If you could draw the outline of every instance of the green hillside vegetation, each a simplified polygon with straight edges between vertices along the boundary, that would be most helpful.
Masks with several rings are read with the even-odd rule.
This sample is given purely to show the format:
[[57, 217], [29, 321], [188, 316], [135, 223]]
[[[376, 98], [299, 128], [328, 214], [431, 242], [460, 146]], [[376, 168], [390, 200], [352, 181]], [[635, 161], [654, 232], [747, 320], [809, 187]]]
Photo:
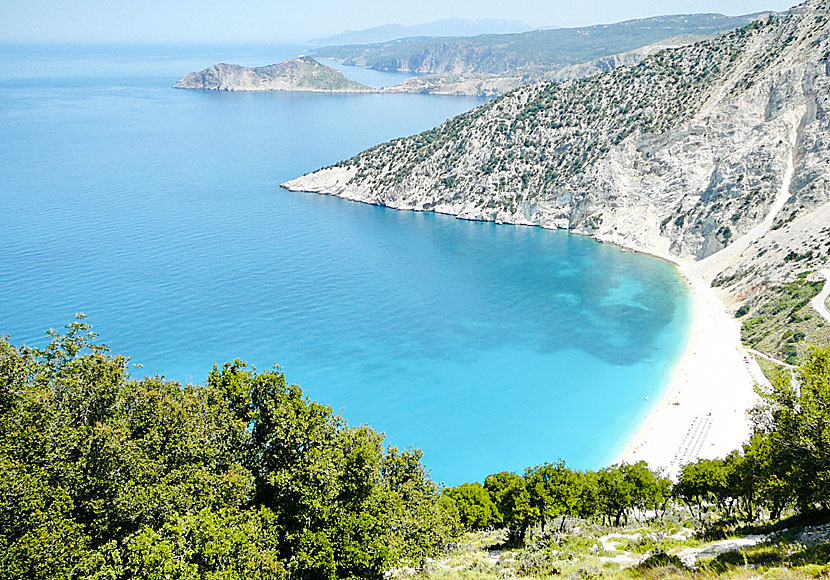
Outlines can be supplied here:
[[[667, 531], [685, 521], [699, 526], [699, 539], [793, 515], [810, 517], [830, 504], [830, 350], [813, 350], [794, 378], [780, 372], [755, 414], [752, 440], [726, 458], [686, 464], [675, 484], [643, 463], [616, 465], [596, 471], [571, 470], [562, 460], [527, 468], [522, 475], [502, 471], [479, 481], [441, 490], [428, 477], [419, 452], [386, 446], [382, 436], [367, 426], [351, 427], [328, 407], [311, 401], [277, 369], [259, 373], [238, 360], [214, 368], [204, 385], [181, 385], [158, 376], [132, 379], [127, 372], [129, 360], [97, 344], [90, 328], [81, 317], [60, 333], [50, 330], [51, 343], [43, 349], [13, 346], [4, 338], [0, 346], [0, 578], [293, 579], [382, 578], [390, 569], [428, 575], [433, 557], [477, 559], [479, 551], [469, 549], [470, 536], [455, 540], [462, 529], [511, 552], [510, 568], [523, 577], [549, 577], [556, 571], [577, 570], [576, 557], [597, 563], [596, 539], [609, 528], [646, 527], [628, 549], [655, 554], [703, 540], [679, 539]], [[753, 557], [792, 562], [827, 560], [828, 550], [758, 553]], [[440, 577], [488, 577], [488, 563], [481, 561], [478, 576], [435, 576]], [[720, 559], [717, 566], [734, 567], [739, 560]]]
[[462, 38], [444, 38], [418, 37], [367, 45], [324, 47], [313, 52], [316, 56], [340, 59], [349, 64], [356, 64], [380, 70], [392, 70], [431, 73], [454, 73], [497, 74], [519, 71], [527, 73], [552, 70], [632, 50], [679, 35], [690, 34], [715, 35], [747, 24], [760, 15], [728, 17], [717, 14], [695, 14], [658, 17], [590, 27], [542, 30], [513, 34], [486, 35]]
[[822, 291], [825, 281], [806, 281], [807, 273], [803, 273], [796, 281], [780, 284], [773, 284], [742, 305], [735, 314], [742, 322], [741, 334], [743, 342], [750, 347], [790, 364], [797, 364], [804, 356], [812, 344], [830, 344], [830, 330], [822, 317], [810, 306], [810, 300]]
[[252, 70], [267, 73], [274, 75], [295, 73], [297, 86], [332, 90], [355, 89], [367, 89], [368, 87], [350, 79], [335, 69], [326, 66], [309, 57], [300, 57], [292, 61], [288, 61], [288, 63], [294, 62], [298, 63], [294, 68], [296, 72], [284, 70], [287, 63], [280, 65], [272, 65], [268, 67], [260, 67]]
[[466, 533], [443, 559], [429, 562], [421, 571], [407, 570], [396, 577], [424, 580], [499, 580], [507, 578], [597, 580], [675, 580], [679, 579], [802, 580], [809, 578], [827, 578], [830, 573], [830, 546], [826, 541], [805, 545], [801, 540], [817, 529], [826, 534], [827, 527], [826, 516], [809, 519], [792, 518], [775, 524], [741, 529], [741, 533], [762, 534], [769, 539], [752, 546], [729, 549], [719, 554], [706, 554], [696, 559], [694, 565], [688, 564], [676, 555], [689, 551], [705, 550], [728, 540], [714, 541], [670, 516], [663, 522], [638, 523], [613, 530], [582, 522], [576, 531], [535, 536], [522, 548], [506, 547], [504, 532], [493, 530]]
[[301, 87], [316, 88], [335, 91], [344, 89], [359, 90], [369, 89], [369, 87], [348, 78], [339, 71], [318, 62], [311, 57], [303, 56], [286, 62], [266, 67], [260, 67], [252, 69], [255, 73], [274, 76], [285, 75], [294, 75], [296, 84]]

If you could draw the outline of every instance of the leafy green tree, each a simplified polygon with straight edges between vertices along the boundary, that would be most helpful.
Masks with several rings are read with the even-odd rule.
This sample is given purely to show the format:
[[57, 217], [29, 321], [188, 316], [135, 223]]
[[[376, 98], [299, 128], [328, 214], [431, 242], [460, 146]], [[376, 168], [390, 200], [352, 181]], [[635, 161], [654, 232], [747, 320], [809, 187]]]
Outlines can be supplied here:
[[638, 511], [640, 515], [650, 511], [656, 512], [664, 508], [671, 497], [671, 482], [666, 478], [662, 477], [650, 469], [644, 460], [633, 464], [624, 464], [620, 466], [624, 479], [632, 483], [631, 508]]
[[579, 518], [591, 519], [597, 516], [601, 511], [598, 476], [597, 472], [593, 471], [579, 472], [579, 488], [578, 511]]
[[533, 516], [535, 520], [540, 522], [544, 531], [545, 521], [561, 517], [560, 530], [564, 531], [566, 518], [575, 516], [579, 513], [580, 495], [580, 479], [577, 473], [567, 468], [565, 462], [560, 459], [555, 464], [547, 463], [528, 470], [526, 476], [531, 505], [534, 511]]
[[508, 528], [509, 540], [514, 543], [523, 543], [528, 530], [533, 522], [534, 512], [525, 479], [515, 473], [501, 472], [486, 477], [484, 487], [488, 491], [502, 516], [504, 525]]
[[598, 472], [597, 483], [600, 513], [609, 523], [613, 521], [613, 525], [619, 527], [624, 519], [626, 519], [633, 505], [635, 489], [634, 484], [625, 474], [623, 467], [618, 465], [602, 469]]
[[787, 466], [786, 473], [779, 470], [766, 470], [767, 499], [778, 495], [778, 501], [771, 501], [776, 511], [784, 501], [779, 483], [788, 484], [797, 509], [803, 513], [818, 508], [827, 509], [830, 505], [830, 426], [830, 349], [813, 349], [798, 370], [795, 380], [788, 374], [779, 374], [772, 382], [772, 391], [763, 394], [765, 402], [755, 416], [755, 429], [763, 435], [754, 444], [770, 446], [759, 453], [765, 454], [779, 466]]
[[763, 464], [764, 458], [759, 454], [757, 449], [753, 450], [753, 444], [751, 439], [743, 448], [743, 452], [734, 451], [726, 459], [729, 489], [735, 501], [735, 514], [737, 518], [748, 524], [754, 522], [760, 515], [760, 511], [764, 505], [762, 487], [764, 477], [763, 473], [765, 468]]
[[692, 515], [702, 521], [704, 515], [715, 503], [718, 497], [722, 495], [728, 484], [727, 472], [724, 463], [719, 460], [701, 459], [695, 462], [683, 466], [677, 483], [674, 488], [674, 494], [686, 504]]
[[[757, 502], [757, 509], [763, 507], [768, 510], [770, 519], [775, 520], [780, 518], [782, 514], [794, 501], [794, 487], [792, 483], [792, 468], [782, 457], [782, 450], [777, 447], [771, 434], [759, 431], [755, 433], [744, 447], [745, 462], [742, 469], [742, 494], [746, 496], [745, 521], [753, 521], [756, 508], [752, 501]], [[750, 513], [747, 509], [753, 509]]]
[[497, 507], [493, 502], [487, 490], [478, 482], [464, 483], [452, 488], [445, 489], [443, 493], [452, 500], [457, 511], [460, 523], [469, 529], [478, 530], [501, 523], [502, 519]]
[[148, 526], [131, 538], [126, 553], [126, 566], [132, 578], [139, 580], [202, 580], [282, 580], [289, 576], [279, 556], [279, 549], [274, 540], [278, 535], [273, 532], [277, 525], [275, 514], [266, 508], [242, 511], [222, 508], [217, 510], [206, 509], [196, 514], [174, 517], [157, 530]]

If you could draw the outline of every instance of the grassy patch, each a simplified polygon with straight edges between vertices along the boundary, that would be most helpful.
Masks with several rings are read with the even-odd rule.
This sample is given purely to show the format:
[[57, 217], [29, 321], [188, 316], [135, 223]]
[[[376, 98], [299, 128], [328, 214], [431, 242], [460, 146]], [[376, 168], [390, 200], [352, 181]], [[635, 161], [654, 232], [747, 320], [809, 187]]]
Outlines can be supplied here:
[[801, 277], [795, 281], [782, 284], [769, 286], [755, 298], [743, 305], [740, 310], [742, 322], [741, 336], [744, 344], [790, 364], [797, 364], [810, 344], [823, 345], [830, 343], [830, 328], [811, 306], [809, 301], [821, 291], [824, 281], [809, 281]]

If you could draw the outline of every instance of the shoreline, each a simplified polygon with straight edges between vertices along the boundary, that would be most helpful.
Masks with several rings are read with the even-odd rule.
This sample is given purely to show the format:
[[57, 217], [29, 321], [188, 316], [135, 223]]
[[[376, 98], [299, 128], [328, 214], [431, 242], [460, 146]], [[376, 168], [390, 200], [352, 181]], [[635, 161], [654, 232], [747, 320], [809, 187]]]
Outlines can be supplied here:
[[691, 291], [692, 305], [692, 319], [686, 348], [672, 370], [669, 383], [648, 415], [637, 425], [616, 461], [630, 463], [646, 461], [652, 469], [659, 468], [669, 477], [676, 478], [682, 465], [700, 458], [711, 459], [725, 456], [742, 445], [750, 436], [750, 424], [746, 413], [759, 401], [754, 384], [766, 384], [766, 379], [757, 363], [740, 341], [740, 324], [728, 311], [726, 304], [711, 285], [711, 280], [699, 263], [680, 259], [666, 253], [635, 246], [622, 239], [604, 239], [597, 240], [668, 261], [676, 265]]
[[747, 412], [759, 401], [754, 385], [767, 385], [768, 381], [754, 358], [740, 342], [740, 323], [728, 312], [726, 303], [711, 286], [712, 279], [727, 266], [731, 258], [748, 240], [731, 245], [699, 262], [681, 259], [668, 253], [669, 240], [659, 239], [665, 249], [647, 248], [616, 235], [595, 235], [546, 223], [526, 223], [480, 219], [430, 209], [398, 207], [345, 197], [339, 194], [305, 190], [287, 182], [280, 185], [288, 191], [329, 195], [350, 201], [382, 206], [399, 211], [428, 212], [466, 220], [564, 231], [669, 262], [676, 266], [691, 291], [692, 305], [692, 321], [686, 348], [670, 373], [671, 378], [646, 416], [622, 432], [611, 463], [646, 461], [652, 469], [661, 469], [668, 477], [676, 478], [682, 464], [701, 458], [711, 459], [725, 456], [737, 449], [748, 439], [750, 428]]

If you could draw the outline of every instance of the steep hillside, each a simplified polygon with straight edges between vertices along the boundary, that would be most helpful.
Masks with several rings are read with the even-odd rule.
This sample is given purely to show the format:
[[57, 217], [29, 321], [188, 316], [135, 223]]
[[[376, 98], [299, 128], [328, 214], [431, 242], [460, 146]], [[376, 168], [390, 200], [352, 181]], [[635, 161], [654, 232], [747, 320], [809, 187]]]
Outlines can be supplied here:
[[370, 45], [325, 47], [315, 51], [316, 56], [340, 59], [347, 63], [376, 69], [437, 74], [503, 74], [509, 71], [548, 71], [628, 51], [682, 34], [714, 35], [747, 24], [758, 16], [727, 17], [717, 14], [664, 16], [591, 27], [538, 30], [518, 34], [484, 35], [471, 38], [441, 38], [417, 37]]
[[300, 57], [277, 64], [261, 67], [251, 68], [233, 64], [218, 63], [202, 71], [188, 74], [173, 88], [188, 89], [228, 91], [294, 91], [317, 92], [374, 92], [371, 88], [349, 79], [337, 70], [321, 64], [311, 57]]
[[811, 0], [783, 15], [772, 15], [726, 35], [681, 48], [665, 50], [638, 63], [583, 80], [525, 86], [425, 133], [385, 143], [340, 163], [285, 184], [291, 190], [318, 192], [395, 208], [436, 211], [471, 219], [569, 229], [601, 239], [697, 261], [700, 275], [724, 289], [737, 302], [800, 273], [818, 270], [830, 255], [830, 103], [830, 29], [827, 0]]

